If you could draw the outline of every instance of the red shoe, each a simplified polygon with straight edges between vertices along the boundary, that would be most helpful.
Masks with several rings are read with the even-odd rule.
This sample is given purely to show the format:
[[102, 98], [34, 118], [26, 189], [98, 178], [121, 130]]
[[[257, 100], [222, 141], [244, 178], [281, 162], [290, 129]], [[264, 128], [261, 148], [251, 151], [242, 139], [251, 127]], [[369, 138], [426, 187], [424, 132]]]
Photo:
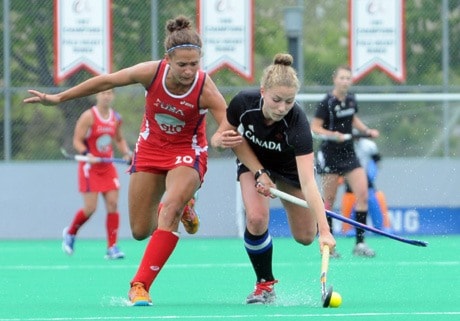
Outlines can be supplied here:
[[181, 222], [183, 223], [185, 229], [188, 234], [194, 234], [198, 231], [200, 223], [199, 218], [197, 214], [194, 209], [195, 204], [195, 200], [193, 197], [187, 204], [184, 208], [183, 213], [181, 218]]

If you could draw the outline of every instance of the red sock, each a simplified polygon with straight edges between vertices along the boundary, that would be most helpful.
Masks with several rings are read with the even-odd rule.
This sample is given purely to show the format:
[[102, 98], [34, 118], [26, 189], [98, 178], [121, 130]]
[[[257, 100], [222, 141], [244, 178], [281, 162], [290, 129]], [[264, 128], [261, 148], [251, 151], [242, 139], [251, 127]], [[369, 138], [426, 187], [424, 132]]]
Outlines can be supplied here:
[[149, 241], [137, 272], [131, 282], [131, 286], [135, 282], [139, 282], [143, 283], [146, 290], [148, 291], [151, 285], [161, 270], [175, 248], [179, 238], [175, 233], [163, 230], [155, 230]]
[[108, 244], [108, 248], [113, 247], [111, 246], [116, 245], [119, 225], [119, 213], [117, 212], [107, 213], [106, 222], [107, 238]]
[[76, 235], [81, 226], [90, 218], [88, 217], [84, 214], [83, 209], [80, 209], [75, 215], [72, 222], [70, 226], [69, 225], [68, 233], [72, 235]]

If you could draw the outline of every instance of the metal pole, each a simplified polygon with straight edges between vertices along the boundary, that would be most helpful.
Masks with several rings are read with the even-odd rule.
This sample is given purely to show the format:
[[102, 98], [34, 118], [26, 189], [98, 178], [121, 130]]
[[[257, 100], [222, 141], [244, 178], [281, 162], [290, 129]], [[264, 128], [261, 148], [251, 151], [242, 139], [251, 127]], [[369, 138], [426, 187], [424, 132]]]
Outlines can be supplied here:
[[3, 66], [4, 64], [4, 94], [5, 98], [4, 113], [4, 161], [10, 161], [11, 159], [11, 93], [10, 61], [10, 4], [9, 0], [3, 0], [3, 13], [4, 17], [3, 21], [4, 53]]
[[303, 44], [302, 40], [303, 36], [303, 4], [302, 6], [292, 7], [286, 7], [284, 10], [284, 21], [286, 34], [288, 42], [288, 47], [289, 53], [293, 56], [294, 62], [294, 66], [298, 74], [299, 79], [302, 83], [304, 79], [303, 60]]
[[[448, 92], [449, 80], [449, 31], [448, 18], [449, 14], [448, 9], [448, 0], [443, 0], [442, 5], [442, 15], [441, 13], [442, 21], [442, 62], [443, 84], [444, 89], [442, 90], [446, 93]], [[444, 142], [444, 157], [450, 157], [449, 128], [449, 115], [450, 109], [448, 100], [444, 98], [443, 103], [443, 113], [444, 135], [443, 134]]]
[[292, 55], [294, 62], [294, 66], [292, 66], [296, 69], [297, 73], [300, 73], [300, 66], [298, 54], [299, 52], [298, 48], [299, 46], [299, 37], [288, 37], [288, 52]]
[[298, 62], [298, 76], [301, 83], [302, 85], [304, 82], [304, 61], [303, 46], [304, 42], [303, 41], [304, 37], [303, 26], [304, 6], [304, 1], [302, 0], [297, 0], [297, 7], [298, 5], [301, 10], [302, 20], [302, 27], [300, 32], [298, 48], [298, 58], [297, 56]]
[[158, 4], [158, 0], [151, 0], [151, 22], [152, 46], [151, 51], [152, 49], [151, 55], [152, 53], [152, 60], [156, 60], [159, 59], [158, 54]]

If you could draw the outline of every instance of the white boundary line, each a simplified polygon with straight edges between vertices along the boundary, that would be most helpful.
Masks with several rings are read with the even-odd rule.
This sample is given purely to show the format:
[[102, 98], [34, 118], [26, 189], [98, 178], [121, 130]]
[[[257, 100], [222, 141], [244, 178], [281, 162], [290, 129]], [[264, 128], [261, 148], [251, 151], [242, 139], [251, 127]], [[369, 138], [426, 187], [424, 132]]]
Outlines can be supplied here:
[[99, 317], [57, 317], [47, 318], [43, 317], [35, 318], [0, 318], [0, 321], [82, 321], [115, 320], [159, 320], [163, 319], [174, 320], [181, 320], [188, 319], [192, 320], [201, 319], [219, 319], [223, 320], [228, 319], [252, 319], [256, 318], [264, 320], [271, 319], [320, 317], [323, 318], [327, 317], [336, 318], [377, 317], [389, 316], [398, 317], [405, 316], [409, 317], [424, 316], [455, 316], [460, 315], [460, 311], [432, 312], [423, 312], [401, 312], [379, 313], [372, 312], [354, 313], [304, 313], [294, 314], [290, 313], [286, 314], [250, 314], [228, 315], [167, 315], [157, 316], [153, 315], [143, 316], [121, 316]]
[[[29, 270], [89, 270], [98, 269], [111, 270], [130, 269], [128, 270], [136, 269], [138, 265], [129, 264], [123, 265], [108, 265], [102, 264], [84, 265], [71, 264], [67, 265], [6, 265], [0, 266], [0, 271], [7, 270], [16, 270], [20, 271]], [[439, 266], [444, 267], [460, 266], [460, 261], [414, 261], [385, 262], [371, 261], [346, 261], [342, 262], [338, 261], [334, 261], [334, 266], [340, 267], [361, 266], [383, 267], [390, 266], [394, 267], [419, 266]], [[225, 269], [230, 268], [246, 268], [251, 266], [250, 263], [218, 263], [182, 264], [173, 264], [168, 264], [168, 269], [212, 269], [221, 268]], [[273, 267], [287, 267], [300, 266], [317, 267], [319, 262], [304, 261], [306, 262], [292, 261], [286, 261], [282, 262], [274, 262]]]

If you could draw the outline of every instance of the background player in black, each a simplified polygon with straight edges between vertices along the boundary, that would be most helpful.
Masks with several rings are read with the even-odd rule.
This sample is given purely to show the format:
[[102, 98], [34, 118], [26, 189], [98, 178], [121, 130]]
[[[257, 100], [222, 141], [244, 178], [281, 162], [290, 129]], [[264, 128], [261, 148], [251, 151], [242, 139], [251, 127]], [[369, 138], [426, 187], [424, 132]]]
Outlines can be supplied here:
[[[300, 87], [300, 83], [292, 66], [293, 60], [289, 54], [278, 54], [271, 65], [265, 69], [262, 77], [260, 90], [242, 91], [233, 98], [227, 110], [227, 119], [223, 121], [211, 140], [212, 147], [228, 148], [232, 147], [238, 158], [238, 174], [246, 215], [246, 228], [244, 236], [245, 247], [256, 275], [256, 285], [254, 290], [247, 298], [246, 303], [271, 303], [275, 298], [274, 285], [277, 281], [272, 274], [272, 254], [273, 250], [272, 239], [269, 232], [269, 215], [270, 187], [274, 187], [274, 181], [278, 189], [306, 200], [310, 206], [310, 210], [281, 200], [286, 211], [292, 235], [297, 242], [304, 245], [311, 244], [319, 232], [320, 251], [326, 243], [332, 250], [335, 246], [335, 241], [329, 230], [324, 205], [314, 177], [314, 157], [311, 131], [305, 113], [295, 101], [295, 97]], [[237, 143], [238, 136], [237, 131], [245, 138], [242, 142]]]
[[[353, 128], [372, 137], [379, 137], [379, 130], [368, 128], [357, 115], [358, 107], [354, 94], [350, 93], [349, 89], [352, 84], [351, 69], [347, 66], [339, 66], [333, 73], [334, 88], [318, 105], [310, 127], [315, 134], [334, 137], [335, 141], [323, 139], [317, 156], [319, 173], [322, 175], [323, 195], [326, 209], [332, 210], [337, 192], [340, 176], [344, 176], [346, 180], [356, 197], [356, 220], [361, 223], [366, 224], [368, 209], [368, 187], [366, 173], [360, 164], [355, 152], [352, 140], [344, 140], [344, 134], [351, 134]], [[353, 254], [358, 256], [373, 257], [375, 253], [364, 241], [364, 230], [356, 229], [356, 244], [353, 250]], [[340, 256], [336, 250], [330, 255], [335, 258]], [[332, 220], [328, 221], [332, 231]]]

